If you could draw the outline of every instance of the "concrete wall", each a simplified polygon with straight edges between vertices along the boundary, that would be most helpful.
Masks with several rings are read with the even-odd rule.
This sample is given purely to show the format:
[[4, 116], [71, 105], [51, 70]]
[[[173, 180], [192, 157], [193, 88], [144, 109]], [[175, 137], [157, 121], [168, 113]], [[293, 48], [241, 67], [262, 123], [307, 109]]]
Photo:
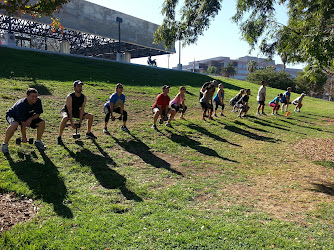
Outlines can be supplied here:
[[[55, 13], [55, 17], [59, 19], [61, 23], [65, 28], [100, 36], [113, 39], [118, 41], [118, 24], [115, 17], [119, 17], [123, 19], [121, 26], [121, 41], [146, 47], [165, 51], [164, 45], [159, 45], [153, 44], [153, 33], [157, 30], [158, 25], [117, 11], [110, 9], [82, 0], [72, 0], [62, 8], [59, 13]], [[33, 20], [29, 15], [24, 15], [22, 18], [42, 23], [49, 24], [53, 21], [48, 17], [37, 18]], [[171, 49], [170, 52], [175, 53], [175, 49]]]

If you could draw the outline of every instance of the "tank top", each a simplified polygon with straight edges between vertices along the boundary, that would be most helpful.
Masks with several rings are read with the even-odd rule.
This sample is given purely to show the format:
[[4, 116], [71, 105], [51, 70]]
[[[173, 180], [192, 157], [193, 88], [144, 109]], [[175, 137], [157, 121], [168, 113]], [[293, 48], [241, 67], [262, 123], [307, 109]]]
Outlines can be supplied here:
[[[82, 105], [84, 102], [85, 97], [84, 94], [82, 94], [78, 97], [76, 96], [74, 92], [69, 95], [72, 97], [72, 112], [73, 114], [77, 114], [82, 106]], [[66, 104], [65, 105], [63, 109], [64, 111], [68, 112], [68, 110]]]
[[[170, 105], [174, 104], [179, 105], [183, 102], [185, 98], [182, 98], [181, 93], [180, 95], [177, 95], [171, 102]], [[177, 102], [177, 100], [178, 96], [180, 96], [180, 103]]]

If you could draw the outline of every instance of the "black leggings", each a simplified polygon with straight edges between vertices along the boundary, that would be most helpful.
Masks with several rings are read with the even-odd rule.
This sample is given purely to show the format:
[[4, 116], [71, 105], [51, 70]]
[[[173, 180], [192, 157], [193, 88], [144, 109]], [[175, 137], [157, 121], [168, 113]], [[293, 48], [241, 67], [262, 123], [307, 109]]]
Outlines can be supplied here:
[[[105, 109], [106, 114], [105, 118], [105, 122], [108, 122], [110, 118], [110, 114], [111, 116], [110, 110], [107, 111], [107, 113]], [[123, 120], [124, 122], [127, 121], [127, 113], [124, 109], [123, 111]], [[119, 114], [121, 114], [121, 112], [120, 108], [118, 108], [112, 111], [115, 112]]]

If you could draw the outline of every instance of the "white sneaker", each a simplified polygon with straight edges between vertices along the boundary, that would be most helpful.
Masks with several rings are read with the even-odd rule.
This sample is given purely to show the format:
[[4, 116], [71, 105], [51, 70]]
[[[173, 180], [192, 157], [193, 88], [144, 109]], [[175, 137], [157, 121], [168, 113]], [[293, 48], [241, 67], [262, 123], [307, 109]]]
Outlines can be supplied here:
[[258, 111], [256, 114], [257, 115], [261, 115]]
[[2, 143], [2, 145], [1, 150], [3, 154], [5, 154], [9, 153], [8, 147], [8, 143]]

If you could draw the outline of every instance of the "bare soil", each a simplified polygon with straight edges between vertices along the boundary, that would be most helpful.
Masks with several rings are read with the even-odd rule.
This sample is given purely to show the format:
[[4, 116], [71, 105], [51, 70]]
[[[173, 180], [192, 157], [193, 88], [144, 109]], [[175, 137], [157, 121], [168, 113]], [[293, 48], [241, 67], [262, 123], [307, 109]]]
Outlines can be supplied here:
[[0, 235], [4, 231], [8, 230], [11, 227], [20, 222], [25, 222], [29, 220], [38, 213], [38, 207], [35, 206], [32, 199], [28, 199], [24, 197], [18, 198], [15, 193], [8, 194], [4, 193], [0, 193]]

